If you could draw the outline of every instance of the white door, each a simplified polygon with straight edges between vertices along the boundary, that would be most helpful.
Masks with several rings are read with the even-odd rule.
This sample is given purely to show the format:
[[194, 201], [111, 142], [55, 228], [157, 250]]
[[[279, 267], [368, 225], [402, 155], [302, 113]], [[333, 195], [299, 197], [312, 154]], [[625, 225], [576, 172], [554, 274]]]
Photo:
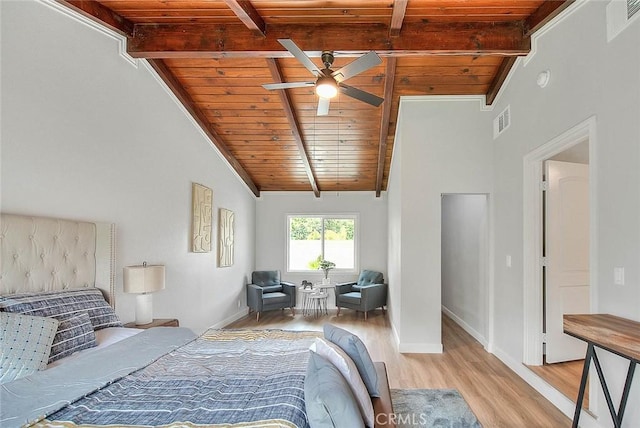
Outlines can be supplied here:
[[563, 333], [563, 314], [590, 313], [589, 282], [589, 198], [588, 165], [556, 161], [546, 161], [545, 166], [548, 188], [545, 194], [545, 254], [546, 258], [545, 281], [545, 296], [546, 308], [545, 312], [546, 332], [546, 362], [551, 363], [574, 360], [584, 358], [586, 347], [585, 343]]

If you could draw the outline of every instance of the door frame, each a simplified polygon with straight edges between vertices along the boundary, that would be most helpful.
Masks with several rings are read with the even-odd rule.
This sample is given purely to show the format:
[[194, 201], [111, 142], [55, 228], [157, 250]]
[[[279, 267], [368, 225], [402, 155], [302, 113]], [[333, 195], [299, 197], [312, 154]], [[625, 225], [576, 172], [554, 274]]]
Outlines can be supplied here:
[[[592, 313], [597, 312], [598, 305], [597, 296], [597, 213], [596, 164], [597, 160], [596, 139], [596, 116], [591, 117], [537, 148], [524, 157], [523, 204], [523, 321], [523, 363], [527, 365], [543, 365], [543, 331], [542, 272], [543, 224], [541, 180], [543, 176], [543, 161], [577, 144], [588, 141], [589, 145], [589, 199], [590, 221], [589, 225], [590, 241], [590, 307]], [[590, 400], [591, 409], [595, 401]]]

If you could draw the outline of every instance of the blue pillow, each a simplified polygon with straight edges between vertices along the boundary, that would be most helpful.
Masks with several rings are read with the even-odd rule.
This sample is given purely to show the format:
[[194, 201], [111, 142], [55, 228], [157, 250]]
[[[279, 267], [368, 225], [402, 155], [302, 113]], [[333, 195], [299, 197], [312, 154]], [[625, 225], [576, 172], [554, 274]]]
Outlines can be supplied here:
[[380, 272], [367, 270], [363, 270], [360, 274], [357, 282], [357, 286], [360, 287], [373, 284], [380, 284], [384, 283], [383, 274]]
[[325, 359], [311, 350], [304, 386], [306, 414], [311, 428], [361, 428], [365, 427], [358, 405], [349, 385], [338, 369]]
[[105, 300], [100, 289], [94, 288], [81, 288], [58, 291], [54, 291], [35, 293], [25, 293], [0, 296], [0, 310], [7, 312], [19, 313], [27, 315], [59, 318], [84, 312], [88, 314], [95, 331], [108, 327], [122, 327], [122, 324], [114, 311]]
[[82, 312], [71, 315], [58, 317], [59, 325], [51, 349], [48, 362], [49, 363], [70, 355], [81, 350], [97, 346], [96, 337], [89, 315], [85, 312]]
[[377, 373], [375, 367], [366, 347], [359, 337], [348, 331], [337, 327], [331, 324], [325, 324], [323, 329], [325, 339], [337, 345], [353, 360], [366, 387], [371, 397], [380, 397]]
[[0, 312], [0, 384], [23, 377], [45, 368], [50, 354], [51, 346], [59, 324], [58, 320], [51, 318], [31, 316], [10, 313]]

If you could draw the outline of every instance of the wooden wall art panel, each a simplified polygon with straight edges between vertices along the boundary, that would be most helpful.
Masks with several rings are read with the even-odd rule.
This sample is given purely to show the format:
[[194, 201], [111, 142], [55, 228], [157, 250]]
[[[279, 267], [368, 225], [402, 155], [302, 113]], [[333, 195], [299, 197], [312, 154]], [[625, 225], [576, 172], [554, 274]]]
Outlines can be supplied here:
[[212, 248], [212, 217], [213, 193], [211, 189], [198, 183], [193, 183], [192, 188], [192, 246], [191, 250], [198, 253], [205, 252], [210, 252]]

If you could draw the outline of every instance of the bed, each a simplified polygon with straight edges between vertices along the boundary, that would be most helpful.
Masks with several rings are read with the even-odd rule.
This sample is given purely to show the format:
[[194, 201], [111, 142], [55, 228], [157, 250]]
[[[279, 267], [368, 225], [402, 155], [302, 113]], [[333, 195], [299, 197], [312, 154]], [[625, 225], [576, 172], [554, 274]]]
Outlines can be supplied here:
[[[2, 214], [0, 229], [2, 268], [0, 275], [0, 313], [3, 328], [2, 367], [0, 374], [0, 426], [60, 426], [156, 426], [169, 427], [188, 426], [312, 428], [326, 426], [393, 426], [392, 410], [384, 364], [364, 361], [367, 366], [361, 371], [363, 344], [347, 332], [329, 325], [324, 332], [273, 330], [209, 330], [199, 336], [185, 328], [125, 329], [115, 313], [115, 226], [108, 224]], [[6, 369], [10, 350], [17, 351], [24, 364]], [[377, 388], [374, 394], [369, 393], [372, 374]], [[345, 357], [351, 351], [354, 359]]]

